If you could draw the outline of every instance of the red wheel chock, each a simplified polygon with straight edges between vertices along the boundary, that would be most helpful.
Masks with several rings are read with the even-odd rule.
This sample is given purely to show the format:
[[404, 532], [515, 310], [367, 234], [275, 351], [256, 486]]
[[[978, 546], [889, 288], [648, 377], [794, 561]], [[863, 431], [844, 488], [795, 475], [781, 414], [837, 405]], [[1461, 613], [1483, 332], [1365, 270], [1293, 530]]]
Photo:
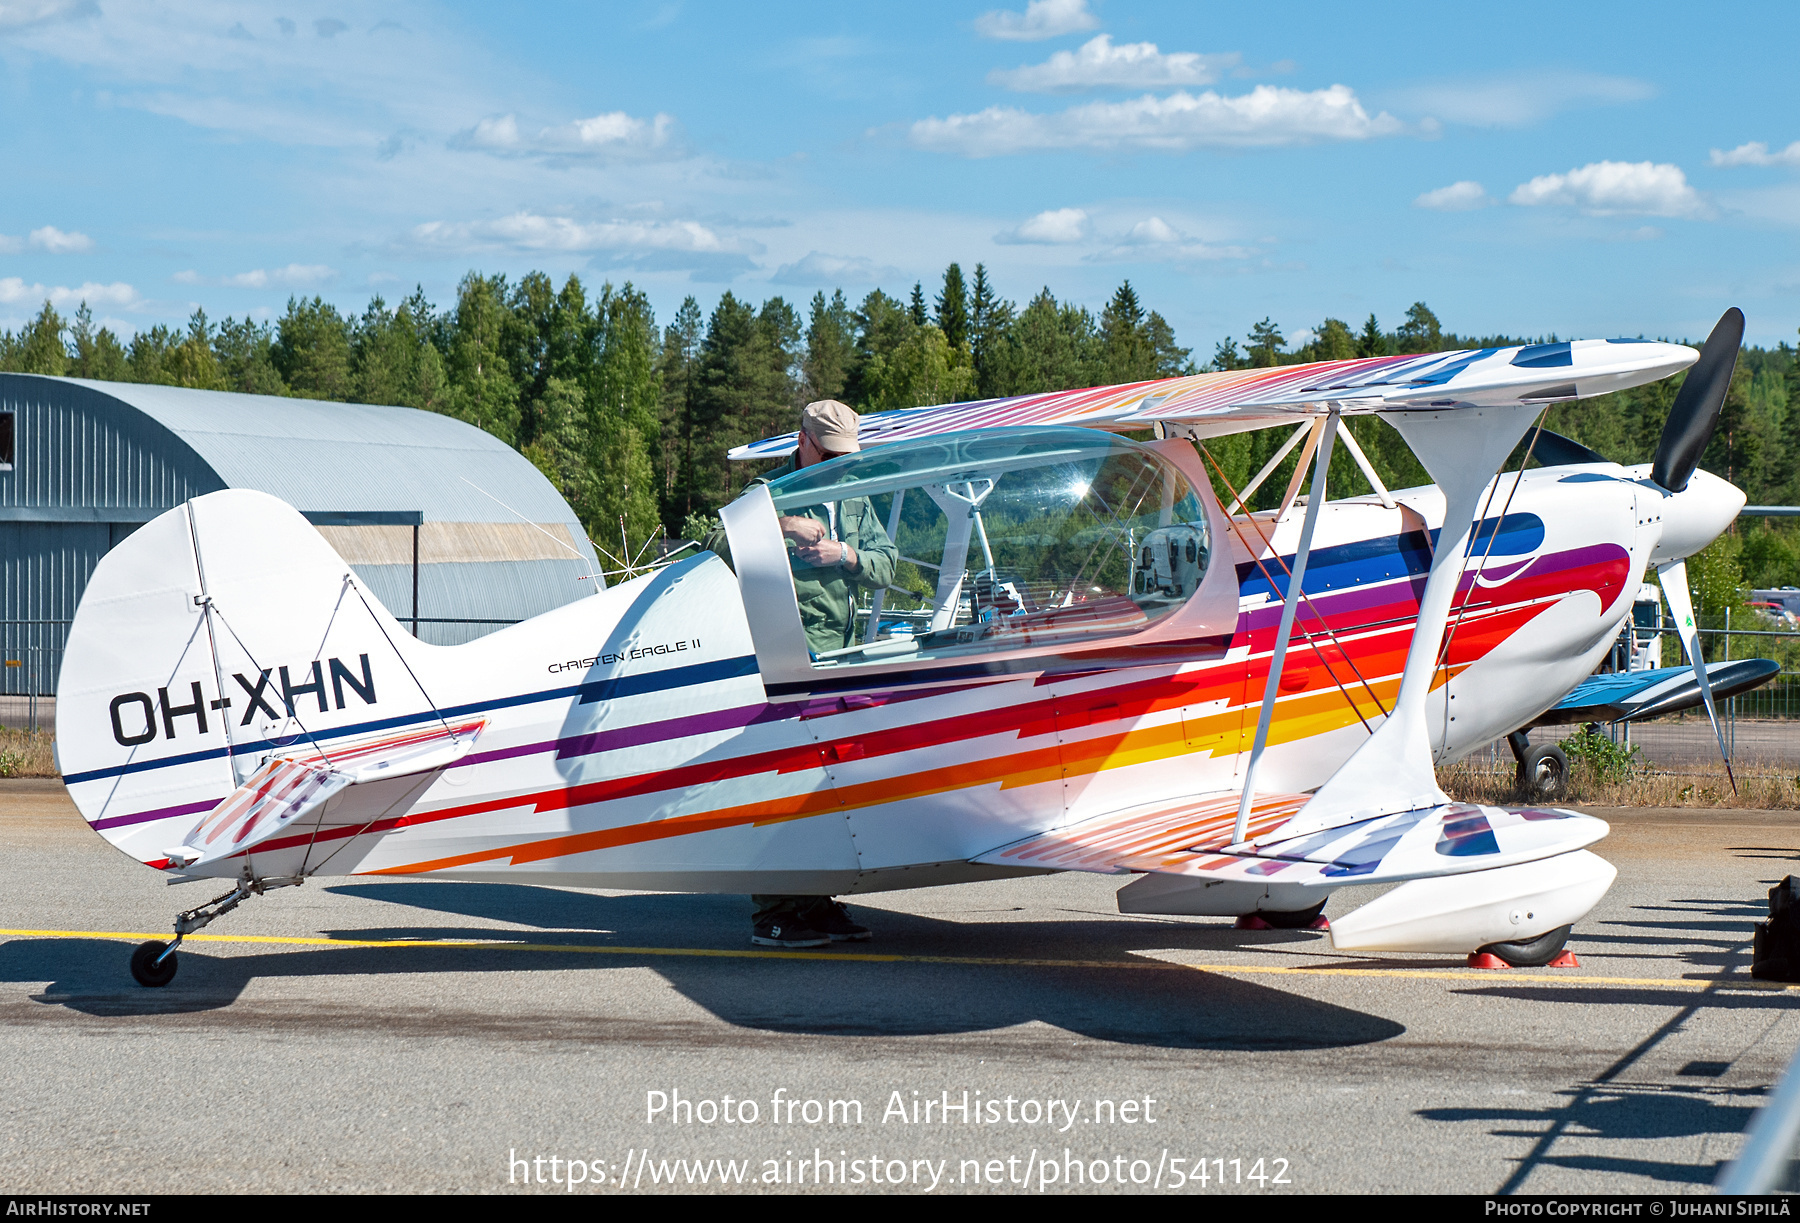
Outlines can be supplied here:
[[[1466, 965], [1472, 969], [1503, 970], [1515, 967], [1492, 953], [1480, 952], [1469, 954]], [[1582, 966], [1573, 952], [1566, 949], [1555, 958], [1543, 966], [1553, 968], [1573, 968]]]

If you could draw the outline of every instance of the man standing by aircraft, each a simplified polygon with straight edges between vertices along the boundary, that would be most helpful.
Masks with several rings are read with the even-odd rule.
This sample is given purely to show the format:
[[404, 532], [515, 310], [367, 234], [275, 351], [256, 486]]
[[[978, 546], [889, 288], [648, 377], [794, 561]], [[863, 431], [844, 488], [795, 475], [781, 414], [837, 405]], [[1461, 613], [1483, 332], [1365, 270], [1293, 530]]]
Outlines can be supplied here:
[[[802, 508], [777, 520], [789, 553], [799, 610], [809, 649], [815, 658], [851, 644], [855, 626], [855, 603], [858, 590], [881, 590], [893, 582], [897, 553], [868, 498], [857, 498]], [[753, 944], [800, 948], [870, 938], [870, 932], [851, 919], [845, 906], [828, 896], [754, 895]], [[802, 411], [796, 449], [789, 462], [755, 481], [766, 483], [804, 468], [859, 451], [857, 413], [842, 402], [827, 399], [809, 404]], [[702, 545], [731, 564], [729, 545], [722, 528], [714, 528]]]

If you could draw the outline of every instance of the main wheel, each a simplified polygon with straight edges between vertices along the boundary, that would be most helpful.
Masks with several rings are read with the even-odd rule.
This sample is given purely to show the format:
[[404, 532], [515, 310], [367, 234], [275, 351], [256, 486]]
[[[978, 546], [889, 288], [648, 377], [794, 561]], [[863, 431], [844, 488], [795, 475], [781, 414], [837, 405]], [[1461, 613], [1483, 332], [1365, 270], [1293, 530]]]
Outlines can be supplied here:
[[1279, 929], [1306, 929], [1321, 915], [1326, 902], [1322, 900], [1319, 904], [1304, 910], [1283, 912], [1258, 910], [1254, 915], [1273, 927]]
[[1530, 748], [1525, 752], [1517, 767], [1517, 781], [1519, 793], [1526, 801], [1555, 801], [1563, 798], [1567, 791], [1569, 765], [1567, 757], [1559, 747], [1553, 744], [1545, 744]]
[[152, 940], [139, 945], [134, 951], [130, 960], [130, 970], [133, 977], [140, 985], [151, 988], [166, 986], [175, 977], [178, 966], [178, 954], [170, 953], [158, 963], [157, 958], [162, 954], [169, 944]]
[[1546, 965], [1562, 952], [1571, 931], [1571, 926], [1564, 925], [1527, 942], [1510, 942], [1490, 944], [1479, 949], [1477, 954], [1485, 953], [1494, 955], [1514, 967], [1537, 967]]

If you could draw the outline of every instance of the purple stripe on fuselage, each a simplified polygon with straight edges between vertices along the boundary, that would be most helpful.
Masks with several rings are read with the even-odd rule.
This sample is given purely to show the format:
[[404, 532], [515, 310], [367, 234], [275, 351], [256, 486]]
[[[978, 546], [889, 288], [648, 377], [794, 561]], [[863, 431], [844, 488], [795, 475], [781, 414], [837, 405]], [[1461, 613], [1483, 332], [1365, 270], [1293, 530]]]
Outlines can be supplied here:
[[533, 746], [500, 750], [469, 761], [505, 758], [555, 748], [559, 760], [641, 745], [787, 719], [793, 715], [765, 703], [597, 732]]
[[204, 812], [213, 809], [222, 799], [222, 797], [120, 816], [103, 818], [90, 823], [93, 829], [98, 830]]

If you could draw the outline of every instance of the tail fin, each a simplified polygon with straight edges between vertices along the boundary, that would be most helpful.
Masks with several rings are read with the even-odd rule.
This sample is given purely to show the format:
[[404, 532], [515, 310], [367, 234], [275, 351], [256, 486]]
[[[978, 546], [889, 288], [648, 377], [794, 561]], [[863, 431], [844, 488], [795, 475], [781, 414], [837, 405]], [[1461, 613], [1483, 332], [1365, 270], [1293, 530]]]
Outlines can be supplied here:
[[207, 813], [274, 755], [434, 717], [427, 691], [435, 648], [418, 644], [362, 586], [348, 565], [290, 505], [258, 491], [227, 490], [196, 498], [148, 523], [110, 552], [96, 568], [73, 622], [58, 686], [58, 762], [72, 796], [88, 822], [120, 850], [158, 865]]

